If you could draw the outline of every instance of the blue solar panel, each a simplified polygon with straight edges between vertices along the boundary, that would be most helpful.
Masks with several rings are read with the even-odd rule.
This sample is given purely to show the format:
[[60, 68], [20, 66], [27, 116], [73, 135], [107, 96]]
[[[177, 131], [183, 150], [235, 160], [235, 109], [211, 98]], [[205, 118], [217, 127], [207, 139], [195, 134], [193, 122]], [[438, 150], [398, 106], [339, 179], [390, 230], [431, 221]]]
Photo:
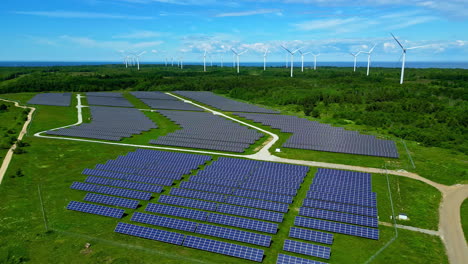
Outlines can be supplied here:
[[196, 222], [189, 221], [160, 216], [143, 213], [135, 212], [132, 217], [131, 220], [136, 222], [154, 225], [169, 228], [185, 231], [194, 232], [198, 223]]
[[105, 186], [101, 186], [87, 183], [75, 182], [71, 185], [71, 189], [81, 190], [85, 191], [105, 194], [124, 197], [129, 198], [144, 200], [150, 200], [152, 195], [151, 193], [132, 190], [123, 189]]
[[312, 199], [328, 201], [339, 203], [349, 204], [362, 206], [371, 207], [376, 207], [377, 203], [375, 199], [368, 199], [360, 197], [353, 197], [337, 195], [325, 193], [317, 192], [308, 192], [307, 194], [307, 198]]
[[155, 193], [159, 193], [162, 192], [163, 188], [162, 186], [156, 185], [149, 185], [149, 184], [133, 182], [120, 180], [116, 180], [98, 177], [90, 176], [89, 175], [85, 181], [88, 183], [93, 183], [98, 184], [107, 185], [124, 188], [151, 192]]
[[177, 245], [182, 245], [185, 235], [178, 233], [172, 232], [151, 228], [139, 226], [131, 224], [123, 223], [119, 223], [114, 231], [118, 233], [130, 235], [148, 239], [169, 243]]
[[308, 207], [322, 209], [349, 213], [368, 216], [375, 217], [377, 217], [377, 209], [373, 207], [364, 207], [353, 205], [348, 205], [346, 204], [329, 202], [310, 199], [304, 199], [304, 201], [303, 206]]
[[369, 177], [372, 175], [369, 173], [360, 172], [352, 171], [340, 170], [324, 168], [318, 168], [317, 173], [317, 175], [334, 175], [346, 177]]
[[316, 231], [313, 230], [303, 229], [295, 227], [291, 227], [289, 235], [289, 237], [294, 238], [300, 239], [327, 244], [331, 245], [333, 242], [333, 234]]
[[226, 196], [222, 194], [212, 193], [202, 191], [190, 190], [186, 189], [172, 188], [170, 192], [171, 195], [186, 197], [204, 200], [219, 202], [223, 202], [226, 198]]
[[326, 263], [318, 261], [306, 259], [298, 257], [283, 254], [279, 254], [278, 257], [276, 264], [326, 264]]
[[369, 194], [373, 192], [371, 192], [367, 190], [351, 189], [341, 186], [342, 187], [334, 186], [320, 185], [316, 185], [312, 184], [309, 189], [309, 192], [313, 192], [313, 191], [317, 192], [321, 192], [334, 194], [348, 196], [360, 196], [358, 197], [370, 195]]
[[284, 214], [277, 212], [267, 211], [259, 209], [243, 207], [233, 205], [225, 204], [219, 204], [217, 208], [217, 212], [225, 213], [235, 215], [253, 218], [281, 223], [283, 220]]
[[248, 189], [257, 191], [261, 191], [265, 192], [282, 194], [286, 195], [295, 196], [297, 193], [297, 189], [281, 187], [282, 186], [274, 186], [268, 185], [256, 184], [248, 182], [244, 182], [239, 188]]
[[196, 200], [187, 198], [171, 196], [163, 195], [161, 195], [158, 201], [161, 203], [163, 203], [182, 206], [187, 207], [195, 208], [210, 211], [215, 211], [217, 206], [217, 203], [204, 201]]
[[191, 182], [195, 182], [209, 184], [222, 186], [231, 187], [238, 187], [241, 183], [237, 181], [231, 181], [223, 179], [219, 179], [207, 177], [199, 176], [191, 176], [190, 179]]
[[291, 196], [261, 192], [251, 190], [241, 189], [236, 189], [233, 195], [238, 196], [254, 198], [284, 203], [288, 203], [289, 204], [293, 202], [293, 197]]
[[312, 244], [308, 243], [290, 240], [285, 240], [284, 247], [283, 245], [283, 250], [286, 251], [302, 254], [327, 259], [329, 259], [331, 250], [329, 247]]
[[238, 241], [261, 246], [269, 247], [271, 242], [271, 236], [245, 231], [238, 230], [229, 228], [216, 226], [207, 224], [199, 224], [197, 228], [196, 233], [227, 239], [235, 241]]
[[315, 195], [325, 195], [336, 196], [344, 198], [349, 198], [353, 199], [354, 198], [370, 200], [376, 200], [376, 193], [374, 192], [352, 192], [342, 193], [341, 190], [343, 189], [335, 189], [334, 188], [335, 192], [325, 192], [329, 190], [328, 188], [326, 191], [309, 190], [307, 193], [308, 198], [309, 196], [311, 197]]
[[365, 227], [346, 224], [315, 219], [297, 216], [295, 220], [295, 225], [298, 226], [327, 231], [331, 232], [338, 233], [360, 237], [378, 240], [379, 238], [379, 230], [377, 229]]
[[180, 186], [180, 188], [191, 189], [204, 191], [217, 193], [226, 194], [232, 194], [233, 190], [233, 188], [221, 186], [219, 186], [207, 184], [192, 182], [182, 182]]
[[372, 227], [378, 227], [378, 219], [375, 217], [371, 218], [366, 216], [356, 215], [344, 213], [325, 210], [316, 209], [312, 208], [302, 207], [300, 210], [300, 215], [305, 216], [322, 219], [353, 224]]
[[146, 176], [136, 175], [132, 174], [120, 173], [116, 172], [99, 170], [95, 169], [86, 169], [81, 173], [83, 174], [109, 178], [139, 182], [169, 186], [173, 185], [173, 179], [161, 178]]
[[264, 253], [264, 250], [229, 243], [198, 237], [191, 236], [187, 236], [183, 244], [183, 246], [189, 247], [230, 256], [246, 259], [259, 262], [262, 262]]
[[174, 216], [178, 217], [191, 219], [203, 221], [207, 221], [208, 213], [203, 211], [196, 210], [176, 207], [167, 205], [148, 203], [147, 207], [146, 207], [145, 211], [162, 214]]
[[269, 210], [281, 212], [286, 213], [288, 210], [288, 205], [286, 204], [267, 201], [259, 200], [252, 199], [248, 198], [234, 196], [230, 196], [226, 199], [225, 203], [233, 204], [238, 205], [256, 208]]
[[116, 197], [91, 193], [87, 193], [84, 199], [84, 201], [85, 201], [104, 204], [109, 205], [118, 206], [128, 208], [135, 209], [139, 206], [139, 201]]
[[82, 202], [72, 201], [68, 204], [67, 209], [70, 210], [82, 212], [99, 215], [111, 217], [116, 218], [122, 218], [125, 211], [122, 209], [120, 209], [104, 206], [92, 204], [84, 203]]
[[210, 213], [207, 222], [215, 223], [230, 226], [242, 228], [252, 230], [268, 233], [276, 234], [278, 229], [278, 225], [276, 224], [262, 221], [249, 219], [238, 217], [220, 214]]

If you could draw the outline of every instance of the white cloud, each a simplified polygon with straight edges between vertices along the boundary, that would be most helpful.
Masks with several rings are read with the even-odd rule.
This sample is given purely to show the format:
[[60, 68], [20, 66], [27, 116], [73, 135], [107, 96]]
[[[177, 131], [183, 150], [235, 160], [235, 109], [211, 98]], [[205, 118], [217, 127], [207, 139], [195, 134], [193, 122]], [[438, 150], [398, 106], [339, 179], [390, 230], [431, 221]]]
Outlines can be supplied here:
[[334, 29], [340, 27], [348, 26], [353, 23], [353, 24], [363, 20], [362, 19], [354, 17], [353, 18], [341, 19], [322, 19], [307, 21], [300, 23], [298, 23], [294, 25], [297, 29], [307, 31], [329, 29]]
[[230, 17], [249, 16], [263, 14], [268, 14], [275, 13], [278, 15], [282, 15], [281, 12], [281, 10], [275, 9], [258, 9], [256, 10], [252, 10], [237, 12], [223, 13], [217, 14], [214, 16], [219, 17]]
[[138, 49], [149, 48], [157, 46], [163, 43], [163, 41], [156, 41], [138, 42], [132, 43], [134, 42], [120, 41], [100, 41], [87, 37], [80, 37], [74, 36], [64, 35], [59, 37], [59, 40], [66, 42], [70, 42], [86, 48], [99, 48], [106, 49], [125, 50]]
[[22, 15], [26, 15], [39, 16], [53, 18], [76, 18], [99, 19], [118, 19], [141, 20], [146, 20], [153, 19], [153, 17], [145, 16], [136, 16], [117, 14], [102, 13], [90, 12], [85, 12], [63, 11], [16, 11], [12, 13]]

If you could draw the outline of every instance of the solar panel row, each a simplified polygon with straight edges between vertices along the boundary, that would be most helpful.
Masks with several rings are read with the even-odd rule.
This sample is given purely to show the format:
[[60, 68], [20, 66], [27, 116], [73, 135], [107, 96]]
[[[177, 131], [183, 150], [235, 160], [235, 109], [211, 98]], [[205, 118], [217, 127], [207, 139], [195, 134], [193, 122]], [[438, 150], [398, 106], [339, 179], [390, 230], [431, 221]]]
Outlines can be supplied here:
[[318, 261], [301, 258], [299, 257], [282, 254], [278, 254], [277, 264], [326, 264], [326, 263]]
[[160, 178], [130, 174], [114, 172], [98, 170], [94, 169], [86, 169], [84, 170], [83, 170], [82, 174], [86, 175], [90, 175], [109, 178], [138, 182], [154, 184], [162, 185], [166, 186], [170, 186], [174, 183], [172, 179], [168, 179]]
[[245, 231], [229, 228], [217, 226], [206, 224], [198, 224], [197, 228], [196, 233], [227, 239], [235, 241], [243, 242], [251, 244], [269, 247], [271, 242], [271, 236]]
[[367, 238], [371, 239], [378, 240], [379, 236], [379, 230], [377, 229], [365, 227], [346, 224], [315, 219], [297, 216], [294, 225], [298, 226], [315, 229], [337, 233]]
[[296, 253], [312, 256], [326, 259], [330, 259], [330, 255], [331, 249], [328, 247], [302, 242], [290, 240], [285, 240], [283, 248], [283, 250]]
[[333, 234], [316, 231], [313, 230], [303, 229], [295, 227], [291, 227], [289, 235], [289, 237], [294, 238], [300, 239], [327, 244], [331, 245], [333, 242]]
[[308, 207], [327, 210], [342, 212], [367, 216], [373, 217], [377, 217], [377, 209], [373, 207], [365, 207], [354, 205], [322, 201], [310, 199], [304, 199], [303, 207]]
[[37, 94], [31, 99], [26, 103], [31, 104], [44, 105], [61, 106], [70, 106], [71, 102], [71, 98], [72, 94], [70, 93], [39, 93], [41, 94]]
[[191, 232], [195, 232], [198, 223], [190, 221], [177, 219], [173, 218], [155, 215], [137, 212], [132, 215], [131, 221], [158, 226]]
[[133, 182], [129, 181], [117, 180], [104, 178], [91, 176], [88, 176], [84, 182], [111, 186], [124, 188], [138, 190], [151, 192], [156, 193], [161, 193], [163, 189], [163, 187], [158, 185], [151, 185], [143, 183]]
[[164, 242], [173, 244], [178, 245], [182, 245], [185, 235], [178, 233], [161, 230], [152, 228], [144, 227], [136, 225], [124, 223], [119, 223], [114, 231], [118, 233], [130, 235], [143, 238]]
[[300, 215], [315, 218], [329, 220], [333, 221], [353, 224], [372, 227], [378, 227], [378, 219], [375, 217], [370, 217], [350, 214], [325, 210], [316, 209], [312, 208], [302, 207], [300, 210]]
[[99, 215], [116, 218], [122, 218], [125, 211], [123, 209], [119, 209], [105, 206], [86, 203], [74, 201], [72, 201], [67, 205], [67, 209], [70, 210], [82, 212]]
[[151, 193], [132, 190], [116, 188], [113, 187], [103, 186], [93, 184], [77, 182], [73, 182], [71, 189], [79, 190], [98, 193], [111, 195], [123, 197], [136, 199], [143, 200], [150, 200], [152, 195]]
[[136, 209], [139, 205], [139, 201], [122, 198], [103, 195], [92, 193], [87, 193], [85, 197], [84, 196], [84, 201], [92, 202], [97, 203], [116, 206], [128, 208], [132, 209]]

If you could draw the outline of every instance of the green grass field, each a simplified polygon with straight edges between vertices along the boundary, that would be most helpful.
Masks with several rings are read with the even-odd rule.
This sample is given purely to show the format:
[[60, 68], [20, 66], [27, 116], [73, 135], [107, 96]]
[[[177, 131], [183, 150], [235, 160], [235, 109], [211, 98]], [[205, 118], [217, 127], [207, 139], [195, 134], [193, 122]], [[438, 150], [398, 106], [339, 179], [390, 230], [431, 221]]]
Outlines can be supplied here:
[[0, 162], [1, 162], [11, 146], [15, 142], [24, 123], [27, 118], [28, 110], [21, 108], [15, 107], [13, 103], [6, 102], [4, 101], [0, 101], [0, 105], [6, 108], [0, 111]]
[[[86, 177], [80, 173], [85, 168], [91, 168], [95, 165], [124, 154], [136, 148], [109, 145], [32, 137], [32, 133], [76, 122], [76, 110], [72, 107], [59, 108], [40, 106], [34, 118], [30, 132], [26, 139], [31, 145], [27, 149], [27, 153], [15, 156], [4, 181], [0, 187], [0, 200], [4, 201], [1, 208], [2, 214], [0, 221], [0, 259], [7, 263], [19, 263], [27, 261], [34, 263], [150, 263], [156, 260], [163, 263], [251, 263], [247, 261], [221, 255], [113, 233], [117, 220], [104, 217], [69, 211], [64, 208], [70, 200], [82, 201], [86, 192], [76, 191], [69, 188], [73, 181], [83, 181]], [[437, 211], [440, 195], [437, 191], [425, 184], [409, 179], [393, 176], [389, 176], [392, 195], [396, 213], [401, 212], [407, 213], [411, 220], [402, 224], [431, 229], [437, 228]], [[389, 247], [376, 257], [373, 263], [405, 262], [434, 263], [447, 263], [443, 246], [439, 238], [409, 231], [399, 230], [399, 236]], [[377, 241], [336, 234], [332, 249], [332, 257], [328, 263], [363, 263], [394, 236], [394, 229], [387, 227], [379, 226], [381, 239]], [[316, 169], [312, 168], [276, 235], [270, 248], [265, 248], [265, 256], [264, 263], [275, 263], [278, 253], [284, 253], [281, 248], [301, 204]], [[384, 175], [373, 175], [373, 190], [377, 192], [380, 221], [390, 222], [390, 205], [386, 179]], [[10, 177], [19, 168], [23, 169], [24, 177]], [[129, 214], [121, 220], [128, 223], [133, 210], [125, 210]], [[92, 243], [89, 250], [84, 249], [84, 243]], [[135, 211], [143, 211], [145, 202], [142, 207]], [[151, 201], [155, 201], [158, 195]]]

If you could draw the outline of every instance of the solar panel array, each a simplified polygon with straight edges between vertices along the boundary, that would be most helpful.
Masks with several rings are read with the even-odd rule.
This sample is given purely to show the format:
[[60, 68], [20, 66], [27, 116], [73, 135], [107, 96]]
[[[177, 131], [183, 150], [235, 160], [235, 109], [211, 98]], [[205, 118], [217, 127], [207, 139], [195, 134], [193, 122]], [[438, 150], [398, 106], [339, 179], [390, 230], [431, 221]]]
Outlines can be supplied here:
[[42, 105], [61, 106], [70, 106], [71, 104], [71, 98], [72, 94], [70, 93], [39, 93], [41, 94], [37, 94], [31, 99], [26, 103], [31, 104]]
[[139, 205], [139, 201], [137, 200], [133, 200], [122, 198], [104, 195], [92, 193], [87, 193], [85, 197], [84, 196], [84, 201], [92, 202], [97, 203], [115, 206], [123, 207], [132, 209], [136, 209]]
[[139, 99], [144, 103], [151, 108], [156, 109], [178, 110], [195, 111], [204, 111], [203, 109], [195, 106], [191, 104], [181, 101], [174, 97], [161, 92], [132, 92], [130, 93]]
[[331, 152], [354, 154], [383, 157], [398, 158], [399, 155], [394, 141], [378, 139], [374, 136], [361, 134], [356, 131], [349, 131], [339, 127], [334, 127], [327, 124], [323, 124], [294, 116], [245, 113], [237, 113], [237, 115], [276, 129], [279, 129], [283, 132], [292, 134], [282, 146], [288, 148], [304, 149]]
[[268, 109], [260, 107], [250, 104], [237, 101], [221, 96], [215, 94], [211, 92], [205, 91], [176, 91], [174, 93], [197, 101], [210, 106], [220, 109], [224, 111], [237, 112], [244, 112], [263, 113], [276, 114], [280, 112]]
[[120, 107], [134, 107], [121, 93], [111, 92], [89, 92], [87, 93], [86, 94], [86, 98], [89, 105], [111, 106]]
[[278, 254], [277, 264], [326, 264], [326, 263], [318, 261], [301, 258], [299, 257], [282, 254]]
[[122, 218], [125, 211], [123, 209], [119, 209], [105, 206], [98, 205], [86, 203], [74, 201], [71, 201], [67, 206], [67, 210], [72, 210], [82, 212], [99, 215], [116, 218]]
[[165, 100], [171, 100], [176, 101], [180, 100], [175, 97], [167, 94], [163, 92], [157, 91], [134, 91], [129, 93], [131, 94], [137, 98], [142, 99], [146, 99]]
[[45, 132], [50, 135], [55, 135], [77, 137], [97, 139], [115, 141], [119, 141], [123, 138], [127, 138], [137, 134], [157, 128], [157, 125], [150, 119], [140, 111], [136, 109], [127, 108], [109, 107], [91, 106], [90, 109], [92, 118], [90, 123], [83, 123], [80, 125]]
[[217, 226], [206, 224], [198, 224], [196, 233], [227, 239], [235, 241], [238, 241], [261, 246], [269, 247], [271, 242], [271, 236], [256, 233], [229, 228]]
[[285, 240], [283, 250], [286, 251], [317, 257], [327, 259], [331, 258], [330, 257], [330, 253], [331, 249], [329, 247], [323, 246], [307, 243], [291, 240]]
[[[295, 220], [295, 225], [324, 231], [349, 235], [379, 240], [378, 217], [376, 198], [376, 194], [372, 192], [372, 186], [371, 175], [367, 173], [328, 169], [319, 168], [307, 194], [308, 199], [304, 199], [303, 206]], [[300, 232], [291, 230], [291, 237], [305, 236], [305, 231]]]
[[136, 225], [124, 223], [119, 223], [114, 231], [118, 233], [130, 235], [148, 239], [169, 243], [177, 245], [182, 245], [185, 235], [178, 233], [161, 230], [152, 228], [144, 227]]
[[159, 110], [157, 111], [179, 125], [181, 129], [174, 132], [150, 141], [151, 144], [191, 148], [206, 149], [242, 153], [263, 136], [263, 134], [222, 117], [206, 112], [193, 112], [177, 111]]
[[161, 216], [143, 213], [135, 212], [132, 217], [131, 221], [147, 224], [175, 229], [185, 231], [191, 232], [195, 232], [198, 223], [196, 222], [184, 220], [176, 219], [168, 217]]

